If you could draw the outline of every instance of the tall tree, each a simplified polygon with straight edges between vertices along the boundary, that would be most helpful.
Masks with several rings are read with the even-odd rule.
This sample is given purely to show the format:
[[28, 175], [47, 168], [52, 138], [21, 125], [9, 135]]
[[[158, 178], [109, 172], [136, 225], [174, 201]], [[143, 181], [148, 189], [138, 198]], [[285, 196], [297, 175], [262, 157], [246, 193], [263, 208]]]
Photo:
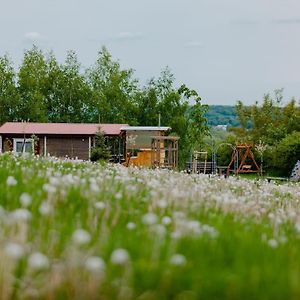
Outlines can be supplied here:
[[47, 114], [45, 106], [45, 86], [47, 78], [46, 63], [45, 58], [41, 50], [34, 46], [33, 48], [25, 52], [23, 61], [19, 70], [18, 77], [18, 88], [21, 99], [20, 108], [19, 112], [20, 116], [23, 120], [37, 121], [42, 122], [47, 121]]
[[7, 55], [3, 57], [0, 57], [0, 125], [7, 121], [11, 121], [17, 118], [18, 114], [19, 104], [20, 97], [16, 88], [16, 75], [11, 62]]
[[137, 123], [136, 116], [137, 107], [136, 100], [139, 94], [137, 83], [137, 80], [133, 78], [133, 69], [121, 69], [120, 65], [118, 61], [113, 61], [111, 55], [104, 46], [98, 54], [98, 57], [96, 62], [87, 72], [88, 81], [92, 91], [92, 96], [94, 108], [93, 114], [93, 118], [96, 122], [99, 118], [101, 122], [111, 123], [126, 123], [135, 124]]

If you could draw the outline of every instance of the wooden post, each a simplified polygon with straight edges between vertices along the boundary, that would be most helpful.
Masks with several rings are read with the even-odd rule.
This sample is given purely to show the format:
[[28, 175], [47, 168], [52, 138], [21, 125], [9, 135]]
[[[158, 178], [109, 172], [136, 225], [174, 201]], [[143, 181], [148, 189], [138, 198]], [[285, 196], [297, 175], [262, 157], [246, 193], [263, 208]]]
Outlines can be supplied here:
[[91, 138], [89, 135], [88, 142], [88, 155], [90, 161], [91, 155]]
[[2, 136], [0, 134], [0, 153], [2, 153]]
[[47, 155], [47, 138], [48, 137], [44, 136], [44, 157], [48, 156]]

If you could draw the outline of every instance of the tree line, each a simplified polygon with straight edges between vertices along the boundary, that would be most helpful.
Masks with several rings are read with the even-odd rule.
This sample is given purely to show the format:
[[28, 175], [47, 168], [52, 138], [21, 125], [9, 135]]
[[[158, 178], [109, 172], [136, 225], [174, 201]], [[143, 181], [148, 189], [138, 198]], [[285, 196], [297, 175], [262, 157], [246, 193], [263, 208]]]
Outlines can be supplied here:
[[240, 100], [236, 106], [236, 110], [239, 121], [241, 125], [233, 130], [237, 136], [238, 140], [242, 142], [250, 142], [256, 145], [265, 145], [264, 157], [266, 169], [276, 174], [289, 176], [297, 160], [300, 160], [300, 101], [297, 102], [295, 98], [290, 99], [287, 103], [283, 103], [283, 89], [274, 90], [274, 94], [265, 94], [261, 104], [257, 102], [250, 106], [245, 106]]
[[12, 62], [7, 55], [0, 57], [0, 124], [9, 121], [54, 122], [103, 123], [124, 123], [132, 125], [154, 126], [158, 125], [158, 118], [160, 114], [161, 125], [172, 127], [173, 134], [180, 136], [181, 165], [186, 160], [192, 147], [200, 147], [203, 138], [208, 132], [207, 121], [204, 115], [207, 110], [207, 106], [201, 103], [201, 99], [196, 91], [190, 89], [184, 85], [179, 88], [174, 87], [174, 77], [168, 68], [164, 69], [158, 78], [151, 78], [145, 85], [141, 86], [132, 69], [125, 69], [121, 67], [119, 61], [113, 59], [110, 53], [105, 47], [100, 50], [94, 65], [84, 69], [78, 60], [77, 55], [74, 51], [69, 51], [64, 62], [60, 64], [52, 52], [45, 53], [34, 45], [32, 49], [25, 51], [21, 65], [15, 70]]

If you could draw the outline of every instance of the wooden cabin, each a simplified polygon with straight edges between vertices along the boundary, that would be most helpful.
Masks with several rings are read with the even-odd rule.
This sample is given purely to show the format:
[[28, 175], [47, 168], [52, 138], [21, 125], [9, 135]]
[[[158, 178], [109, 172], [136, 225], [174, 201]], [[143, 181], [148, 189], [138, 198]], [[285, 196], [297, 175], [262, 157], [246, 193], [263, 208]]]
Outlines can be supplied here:
[[75, 158], [84, 160], [88, 160], [91, 154], [91, 150], [95, 142], [95, 134], [101, 130], [107, 138], [114, 138], [118, 139], [120, 136], [121, 128], [128, 124], [95, 124], [73, 123], [42, 123], [20, 122], [7, 122], [0, 127], [0, 153], [8, 151], [19, 152], [27, 152], [34, 153], [41, 156], [48, 156]]

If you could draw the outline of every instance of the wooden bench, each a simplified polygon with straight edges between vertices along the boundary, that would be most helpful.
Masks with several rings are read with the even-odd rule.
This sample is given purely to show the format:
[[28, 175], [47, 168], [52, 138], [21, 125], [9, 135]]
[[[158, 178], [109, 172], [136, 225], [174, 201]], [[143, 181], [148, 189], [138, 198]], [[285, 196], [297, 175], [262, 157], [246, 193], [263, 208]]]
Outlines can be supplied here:
[[270, 183], [272, 181], [289, 181], [289, 178], [281, 177], [266, 177], [267, 181]]

